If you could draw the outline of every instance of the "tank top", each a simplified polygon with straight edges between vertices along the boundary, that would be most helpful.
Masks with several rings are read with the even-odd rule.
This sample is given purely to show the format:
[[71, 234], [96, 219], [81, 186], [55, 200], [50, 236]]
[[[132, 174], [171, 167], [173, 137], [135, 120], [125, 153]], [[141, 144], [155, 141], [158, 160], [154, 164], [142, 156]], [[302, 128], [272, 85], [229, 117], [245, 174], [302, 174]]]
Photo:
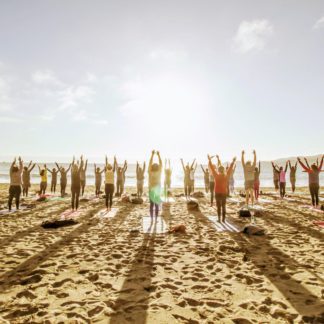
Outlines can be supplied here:
[[105, 184], [114, 184], [114, 171], [112, 170], [106, 170], [105, 175]]
[[43, 176], [42, 174], [41, 176], [41, 182], [47, 182], [47, 170], [44, 170]]
[[282, 170], [281, 172], [280, 170], [279, 179], [281, 183], [285, 183], [286, 181], [286, 172]]

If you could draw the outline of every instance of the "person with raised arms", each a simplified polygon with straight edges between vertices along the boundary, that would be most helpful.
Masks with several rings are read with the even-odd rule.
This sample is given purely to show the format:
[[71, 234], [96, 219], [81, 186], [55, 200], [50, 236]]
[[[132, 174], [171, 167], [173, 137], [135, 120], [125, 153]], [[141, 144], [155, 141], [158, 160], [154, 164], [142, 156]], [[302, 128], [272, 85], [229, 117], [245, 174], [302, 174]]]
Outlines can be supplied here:
[[16, 209], [19, 210], [20, 201], [21, 189], [21, 178], [23, 170], [23, 162], [20, 156], [18, 159], [19, 165], [16, 165], [16, 158], [15, 158], [10, 167], [9, 173], [10, 177], [9, 195], [8, 202], [8, 207], [9, 211], [11, 211], [13, 198], [15, 198]]
[[46, 168], [49, 173], [50, 171], [51, 175], [51, 192], [54, 193], [55, 193], [56, 189], [57, 181], [57, 175], [59, 171], [55, 168], [54, 167], [51, 171], [49, 168]]
[[276, 165], [272, 162], [273, 172], [273, 181], [276, 192], [279, 188], [279, 176], [280, 174], [278, 166]]
[[116, 189], [116, 195], [120, 197], [123, 194], [125, 181], [126, 176], [126, 172], [128, 167], [127, 161], [125, 159], [123, 167], [119, 167], [116, 159], [116, 172], [117, 176]]
[[144, 182], [145, 176], [145, 171], [146, 165], [144, 161], [143, 166], [143, 167], [140, 166], [138, 162], [137, 163], [136, 167], [136, 171], [137, 189], [137, 196], [140, 197], [143, 195]]
[[304, 170], [308, 173], [309, 185], [309, 189], [311, 196], [312, 204], [315, 208], [319, 206], [319, 190], [320, 186], [319, 175], [323, 166], [324, 154], [321, 159], [321, 161], [319, 165], [315, 163], [313, 163], [310, 167], [306, 166], [309, 165], [307, 160], [306, 158], [306, 163], [307, 165], [304, 164], [299, 157], [297, 159], [300, 164]]
[[23, 196], [28, 196], [28, 192], [31, 185], [31, 175], [30, 177], [31, 172], [34, 168], [36, 164], [32, 164], [32, 162], [31, 160], [28, 166], [24, 166], [22, 176], [22, 182], [23, 192]]
[[59, 173], [60, 171], [61, 176], [60, 177], [60, 185], [61, 197], [64, 197], [66, 193], [67, 179], [67, 175], [72, 165], [71, 163], [68, 168], [68, 169], [63, 168], [65, 167], [60, 167], [56, 161], [55, 163], [57, 167]]
[[114, 162], [112, 166], [109, 162], [108, 164], [108, 159], [106, 155], [105, 162], [105, 204], [107, 211], [110, 211], [112, 207], [113, 201], [113, 197], [115, 186], [115, 173], [117, 164], [116, 157], [114, 157]]
[[242, 153], [241, 160], [244, 173], [245, 186], [246, 204], [247, 208], [249, 206], [249, 202], [251, 199], [251, 203], [253, 206], [254, 202], [254, 173], [256, 165], [256, 153], [254, 149], [253, 154], [254, 156], [253, 163], [250, 161], [245, 162], [245, 152], [243, 149]]
[[209, 167], [214, 178], [215, 186], [214, 190], [215, 194], [217, 210], [218, 221], [221, 222], [225, 222], [226, 218], [226, 210], [227, 188], [227, 184], [229, 179], [230, 173], [233, 169], [236, 159], [234, 157], [226, 173], [224, 166], [220, 165], [217, 170], [215, 166], [212, 163], [212, 159], [210, 155], [208, 155]]
[[42, 168], [38, 165], [39, 172], [41, 179], [40, 186], [39, 195], [45, 195], [47, 186], [47, 167], [45, 163], [43, 168]]
[[254, 193], [256, 201], [258, 201], [260, 190], [260, 179], [261, 167], [261, 163], [259, 160], [259, 164], [258, 167], [255, 168], [254, 175]]
[[203, 166], [204, 165], [200, 165], [204, 175], [204, 182], [205, 188], [205, 192], [208, 193], [210, 188], [209, 185], [210, 187], [210, 175], [208, 165], [205, 170]]
[[195, 163], [196, 159], [195, 158], [190, 168], [190, 193], [194, 193], [195, 189], [195, 174], [197, 167], [197, 163]]
[[100, 170], [100, 167], [97, 167], [95, 163], [94, 165], [95, 179], [95, 193], [96, 197], [99, 197], [102, 181], [102, 174], [105, 170], [105, 168], [102, 169], [104, 170]]
[[290, 181], [293, 194], [295, 192], [296, 178], [296, 174], [297, 170], [298, 162], [294, 163], [296, 164], [292, 166], [291, 163], [290, 159], [288, 162], [289, 163], [290, 173]]
[[191, 193], [190, 188], [190, 167], [188, 162], [186, 166], [185, 167], [183, 160], [184, 159], [181, 159], [181, 163], [183, 168], [184, 176], [184, 189], [185, 197], [187, 198], [189, 197]]
[[[81, 196], [85, 195], [84, 194], [84, 192], [86, 184], [86, 174], [88, 162], [88, 160], [86, 160], [84, 164], [83, 162], [83, 166], [80, 171], [80, 180], [81, 192]], [[81, 163], [83, 160], [83, 156], [81, 156]]]
[[168, 168], [167, 165], [167, 159], [165, 159], [165, 167], [164, 174], [165, 172], [164, 183], [164, 195], [167, 200], [168, 200], [168, 193], [171, 188], [171, 182], [172, 170], [170, 162], [170, 158], [168, 161]]
[[[161, 159], [159, 151], [155, 152], [153, 149], [149, 163], [148, 169], [149, 183], [149, 189], [150, 211], [150, 215], [153, 220], [153, 216], [158, 217], [159, 211], [159, 205], [161, 202], [161, 185], [162, 163], [162, 159]], [[158, 163], [153, 163], [154, 155], [156, 154], [158, 158]]]
[[74, 211], [78, 209], [79, 205], [79, 199], [81, 188], [81, 171], [83, 167], [83, 162], [84, 164], [82, 157], [80, 164], [75, 163], [75, 158], [73, 157], [72, 165], [71, 170], [71, 203], [72, 211]]
[[272, 162], [271, 161], [273, 169], [279, 174], [279, 183], [280, 197], [283, 199], [285, 197], [286, 181], [286, 174], [288, 167], [288, 161], [287, 161], [285, 166], [285, 170], [282, 166], [278, 168], [279, 167]]

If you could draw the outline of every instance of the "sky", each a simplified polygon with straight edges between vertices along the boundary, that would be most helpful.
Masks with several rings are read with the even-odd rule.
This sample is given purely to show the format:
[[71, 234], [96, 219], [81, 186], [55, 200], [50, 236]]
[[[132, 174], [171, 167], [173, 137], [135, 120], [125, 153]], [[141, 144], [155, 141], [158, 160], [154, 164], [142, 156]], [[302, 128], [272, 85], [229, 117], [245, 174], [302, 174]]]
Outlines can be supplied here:
[[0, 0], [0, 156], [29, 156], [66, 157], [83, 153], [91, 159], [116, 155], [131, 161], [147, 159], [152, 149], [160, 150], [162, 157], [206, 160], [206, 153], [218, 154], [225, 159], [240, 155], [242, 149], [246, 149], [248, 157], [255, 148], [260, 159], [265, 160], [298, 155], [310, 155], [323, 153], [324, 126], [324, 1], [292, 0], [269, 1], [251, 0], [240, 1], [194, 0], [114, 0], [48, 0], [10, 1]]

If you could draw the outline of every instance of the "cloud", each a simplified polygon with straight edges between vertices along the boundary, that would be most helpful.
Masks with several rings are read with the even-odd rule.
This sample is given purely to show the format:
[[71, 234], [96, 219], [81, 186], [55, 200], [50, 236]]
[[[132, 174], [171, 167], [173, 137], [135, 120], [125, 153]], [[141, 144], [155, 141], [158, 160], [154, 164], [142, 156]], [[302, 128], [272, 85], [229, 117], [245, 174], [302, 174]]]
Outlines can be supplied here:
[[35, 83], [39, 84], [43, 84], [50, 85], [48, 84], [55, 85], [63, 85], [63, 84], [54, 74], [51, 70], [37, 70], [39, 71], [35, 71], [32, 75], [32, 79]]
[[318, 20], [316, 22], [313, 26], [313, 29], [317, 29], [324, 28], [324, 16], [322, 17]]
[[21, 123], [23, 120], [19, 118], [13, 117], [0, 116], [0, 123]]
[[273, 26], [268, 20], [262, 19], [263, 20], [242, 21], [240, 24], [236, 34], [233, 40], [233, 44], [234, 50], [240, 53], [246, 53], [252, 51], [260, 51], [264, 49], [266, 45], [268, 38], [273, 35]]
[[77, 86], [70, 86], [65, 89], [59, 93], [59, 100], [61, 103], [58, 109], [61, 110], [65, 110], [69, 108], [77, 107], [80, 103], [90, 103], [92, 102], [92, 98], [95, 93], [95, 92], [91, 87], [84, 85], [79, 85]]

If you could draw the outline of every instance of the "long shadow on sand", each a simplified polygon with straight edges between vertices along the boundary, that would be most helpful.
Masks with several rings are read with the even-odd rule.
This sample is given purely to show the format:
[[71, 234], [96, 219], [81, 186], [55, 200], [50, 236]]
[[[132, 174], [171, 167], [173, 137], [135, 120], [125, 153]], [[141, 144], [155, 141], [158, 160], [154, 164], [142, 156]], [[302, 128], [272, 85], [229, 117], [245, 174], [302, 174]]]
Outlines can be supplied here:
[[[230, 238], [236, 241], [241, 248], [246, 251], [247, 258], [252, 262], [255, 267], [261, 271], [264, 276], [278, 289], [285, 298], [298, 313], [302, 315], [309, 315], [320, 314], [323, 310], [324, 305], [323, 301], [313, 294], [297, 280], [288, 274], [286, 270], [295, 271], [298, 269], [302, 269], [308, 271], [307, 267], [297, 263], [294, 259], [277, 248], [272, 246], [266, 235], [261, 237], [249, 237], [242, 233], [230, 233]], [[214, 225], [205, 215], [200, 212], [197, 212], [193, 214], [198, 217], [198, 221], [204, 218], [206, 220], [205, 224], [207, 224], [214, 229]]]
[[[36, 268], [50, 258], [56, 255], [59, 250], [68, 245], [75, 239], [99, 223], [100, 219], [91, 218], [103, 207], [101, 206], [90, 211], [89, 215], [83, 217], [83, 223], [72, 231], [63, 236], [56, 242], [48, 246], [43, 250], [29, 258], [13, 269], [3, 274], [0, 278], [0, 285], [3, 290], [8, 289], [15, 284], [21, 284], [26, 285], [41, 281], [42, 277], [38, 275], [37, 271], [32, 271]], [[120, 208], [115, 217], [109, 220], [112, 228], [116, 222], [118, 225], [126, 219], [128, 213], [123, 213], [123, 210], [128, 206]]]
[[[133, 259], [132, 264], [127, 272], [123, 285], [118, 294], [117, 298], [114, 302], [114, 308], [115, 312], [111, 317], [109, 323], [113, 324], [128, 321], [132, 323], [145, 324], [147, 319], [147, 312], [149, 305], [149, 300], [150, 294], [153, 289], [152, 285], [152, 275], [154, 267], [154, 262], [155, 242], [156, 238], [161, 236], [161, 234], [157, 234], [157, 223], [153, 217], [150, 224], [149, 230], [143, 234], [143, 239], [142, 244], [138, 249]], [[170, 213], [170, 204], [164, 204], [161, 217], [170, 227], [170, 222], [171, 218]]]

